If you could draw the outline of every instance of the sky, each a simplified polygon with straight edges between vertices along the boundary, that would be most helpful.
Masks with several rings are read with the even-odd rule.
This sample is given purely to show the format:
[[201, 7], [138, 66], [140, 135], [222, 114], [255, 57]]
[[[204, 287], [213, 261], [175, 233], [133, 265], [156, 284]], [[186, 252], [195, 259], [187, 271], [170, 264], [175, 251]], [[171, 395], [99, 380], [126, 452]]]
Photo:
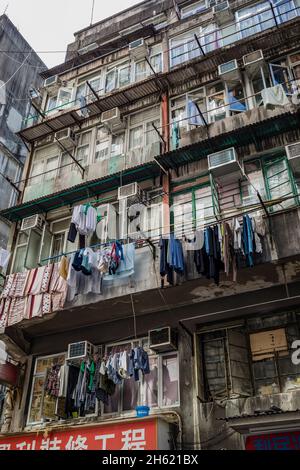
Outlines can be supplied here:
[[[46, 65], [50, 68], [64, 62], [66, 49], [68, 44], [74, 41], [74, 32], [89, 26], [91, 22], [92, 4], [92, 0], [0, 0], [0, 14], [6, 13], [31, 46], [39, 55]], [[95, 23], [140, 2], [142, 0], [95, 0], [93, 23]], [[46, 53], [42, 51], [64, 51], [64, 52]]]

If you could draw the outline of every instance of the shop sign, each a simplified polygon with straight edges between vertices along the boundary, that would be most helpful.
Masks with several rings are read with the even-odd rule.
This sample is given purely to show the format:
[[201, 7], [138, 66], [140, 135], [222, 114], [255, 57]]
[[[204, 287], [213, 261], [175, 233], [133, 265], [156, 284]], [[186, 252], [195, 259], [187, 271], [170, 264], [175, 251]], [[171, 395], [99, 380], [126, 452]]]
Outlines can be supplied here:
[[278, 433], [253, 436], [247, 437], [246, 442], [246, 450], [300, 450], [300, 431], [296, 432]]
[[158, 450], [158, 442], [157, 438], [159, 421], [156, 418], [151, 420], [143, 421], [121, 422], [114, 424], [84, 427], [73, 427], [68, 430], [60, 431], [47, 431], [47, 434], [40, 431], [37, 433], [27, 433], [9, 437], [0, 437], [0, 451], [7, 450]]

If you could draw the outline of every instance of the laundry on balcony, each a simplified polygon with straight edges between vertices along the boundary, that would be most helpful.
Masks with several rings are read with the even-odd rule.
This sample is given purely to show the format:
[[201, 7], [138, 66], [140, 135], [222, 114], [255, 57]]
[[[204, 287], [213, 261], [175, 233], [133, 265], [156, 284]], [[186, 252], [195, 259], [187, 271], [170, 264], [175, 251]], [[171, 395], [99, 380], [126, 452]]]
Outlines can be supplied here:
[[20, 273], [15, 273], [7, 276], [5, 285], [1, 296], [0, 305], [0, 327], [10, 326], [20, 322], [25, 319], [30, 319], [36, 317], [42, 317], [45, 315], [62, 309], [65, 303], [67, 294], [67, 282], [59, 275], [60, 263], [56, 263]]
[[282, 85], [280, 84], [279, 84], [275, 86], [263, 89], [261, 93], [263, 101], [264, 106], [272, 109], [279, 106], [279, 107], [283, 107], [289, 104], [290, 104], [290, 102], [288, 98]]
[[[227, 278], [232, 274], [232, 280], [236, 283], [238, 270], [243, 267], [250, 267], [254, 266], [255, 262], [263, 253], [263, 239], [266, 235], [267, 231], [265, 222], [262, 216], [257, 216], [253, 217], [247, 214], [241, 218], [233, 218], [232, 220], [222, 222], [200, 229], [195, 230], [193, 238], [184, 236], [182, 240], [175, 240], [174, 235], [160, 239], [160, 271], [162, 282], [162, 288], [165, 284], [165, 277], [170, 285], [176, 285], [176, 271], [180, 273], [183, 281], [190, 274], [191, 264], [195, 267], [197, 273], [202, 276], [208, 279], [213, 279], [216, 285], [219, 285], [220, 277], [220, 273], [224, 272]], [[181, 247], [183, 255], [182, 261], [183, 269], [178, 271], [170, 262], [170, 248], [174, 242]], [[192, 263], [188, 261], [192, 259]]]
[[75, 206], [73, 210], [71, 222], [68, 237], [68, 241], [75, 242], [77, 234], [78, 232], [81, 237], [80, 242], [81, 248], [84, 248], [83, 244], [84, 244], [82, 237], [91, 235], [95, 232], [97, 224], [97, 210], [89, 203], [77, 206]]

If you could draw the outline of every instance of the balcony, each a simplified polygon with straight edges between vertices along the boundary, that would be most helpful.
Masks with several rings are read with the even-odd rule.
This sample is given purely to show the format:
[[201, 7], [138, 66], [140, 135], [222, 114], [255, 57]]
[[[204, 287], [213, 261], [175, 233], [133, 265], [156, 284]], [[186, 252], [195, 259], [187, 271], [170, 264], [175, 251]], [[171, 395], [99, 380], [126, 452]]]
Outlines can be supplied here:
[[[29, 143], [69, 127], [80, 125], [86, 120], [98, 116], [104, 111], [117, 107], [125, 106], [130, 102], [135, 102], [143, 98], [159, 93], [163, 90], [167, 90], [169, 86], [174, 87], [182, 86], [192, 80], [202, 80], [207, 81], [208, 74], [217, 78], [216, 71], [218, 65], [234, 59], [241, 59], [243, 55], [259, 49], [263, 50], [267, 61], [273, 56], [276, 47], [276, 56], [286, 53], [286, 44], [289, 44], [289, 48], [297, 47], [299, 43], [299, 25], [300, 17], [295, 18], [280, 24], [276, 27], [272, 27], [253, 36], [243, 38], [231, 45], [210, 51], [204, 55], [200, 53], [186, 62], [175, 67], [168, 72], [157, 74], [134, 84], [117, 90], [93, 100], [85, 106], [80, 106], [78, 100], [74, 102], [63, 105], [53, 117], [44, 117], [41, 122], [23, 130], [18, 134]], [[36, 116], [30, 119], [35, 122]], [[83, 118], [83, 112], [88, 116]], [[30, 126], [30, 121], [26, 124]]]

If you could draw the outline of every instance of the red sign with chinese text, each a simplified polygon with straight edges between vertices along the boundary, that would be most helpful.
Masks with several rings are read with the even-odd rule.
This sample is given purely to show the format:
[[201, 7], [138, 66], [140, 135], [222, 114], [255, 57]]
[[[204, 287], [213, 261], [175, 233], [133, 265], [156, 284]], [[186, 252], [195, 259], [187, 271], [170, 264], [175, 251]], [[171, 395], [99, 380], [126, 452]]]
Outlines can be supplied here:
[[298, 432], [276, 433], [272, 434], [268, 434], [255, 436], [251, 436], [247, 437], [246, 442], [246, 450], [300, 450], [300, 431]]
[[144, 421], [120, 422], [115, 424], [81, 427], [75, 427], [62, 431], [48, 431], [47, 435], [41, 431], [38, 433], [27, 433], [14, 436], [0, 437], [0, 451], [5, 450], [158, 450], [157, 434], [158, 419]]

